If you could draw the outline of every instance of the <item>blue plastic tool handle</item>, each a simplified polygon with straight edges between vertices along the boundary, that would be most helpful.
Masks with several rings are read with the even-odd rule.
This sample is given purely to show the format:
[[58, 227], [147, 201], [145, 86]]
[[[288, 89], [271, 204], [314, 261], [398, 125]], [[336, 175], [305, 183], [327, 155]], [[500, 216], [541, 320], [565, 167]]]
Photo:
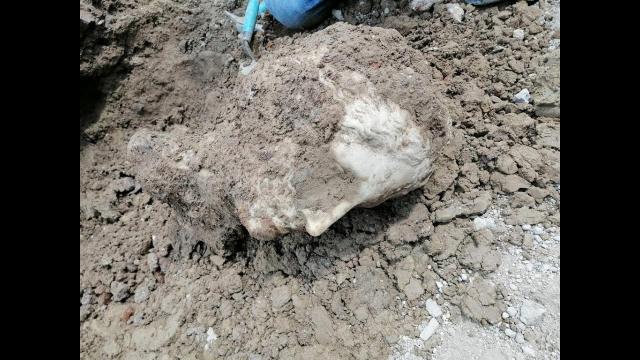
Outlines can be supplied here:
[[293, 29], [298, 29], [310, 27], [322, 22], [329, 12], [334, 2], [333, 0], [265, 0], [266, 6], [268, 10], [275, 19], [286, 27]]
[[245, 13], [243, 27], [243, 31], [242, 35], [244, 40], [249, 41], [251, 40], [256, 23], [259, 9], [259, 0], [248, 0], [247, 7]]
[[266, 4], [263, 0], [261, 3], [260, 1], [258, 13], [259, 15], [263, 15], [265, 13], [266, 9]]

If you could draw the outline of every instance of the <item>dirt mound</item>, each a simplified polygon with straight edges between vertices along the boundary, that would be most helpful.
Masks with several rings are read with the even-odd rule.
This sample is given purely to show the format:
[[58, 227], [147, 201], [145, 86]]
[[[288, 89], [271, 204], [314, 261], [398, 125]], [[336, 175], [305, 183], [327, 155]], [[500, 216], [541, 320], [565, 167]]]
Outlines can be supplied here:
[[409, 47], [397, 31], [338, 23], [307, 37], [291, 42], [280, 41], [255, 66], [248, 76], [241, 76], [226, 105], [212, 114], [210, 131], [203, 134], [180, 129], [168, 134], [141, 130], [129, 142], [129, 152], [137, 168], [137, 176], [156, 197], [176, 209], [188, 233], [198, 234], [216, 250], [225, 247], [214, 243], [235, 231], [234, 213], [252, 237], [267, 240], [294, 230], [304, 230], [316, 237], [355, 206], [370, 207], [423, 186], [433, 171], [433, 164], [451, 138], [451, 119], [448, 108], [453, 106], [442, 97], [445, 88], [420, 52]]

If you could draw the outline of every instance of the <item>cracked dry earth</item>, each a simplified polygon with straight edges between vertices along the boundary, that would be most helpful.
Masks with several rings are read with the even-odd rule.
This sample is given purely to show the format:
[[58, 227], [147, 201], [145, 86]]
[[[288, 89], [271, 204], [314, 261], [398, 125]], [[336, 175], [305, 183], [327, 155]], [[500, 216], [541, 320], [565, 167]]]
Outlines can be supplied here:
[[246, 63], [225, 10], [241, 14], [245, 4], [239, 1], [80, 0], [80, 359], [560, 359], [560, 198], [559, 1], [509, 2], [478, 8], [455, 1], [343, 1], [336, 6], [333, 16], [316, 29], [304, 32], [286, 31], [267, 16], [264, 33], [257, 34], [253, 49], [261, 57], [300, 43], [338, 22], [395, 30], [399, 40], [418, 52], [441, 87], [441, 96], [451, 104], [452, 137], [435, 163], [432, 175], [424, 186], [372, 208], [354, 208], [316, 238], [296, 230], [268, 241], [256, 240], [243, 230], [221, 233], [221, 248], [184, 230], [184, 212], [175, 198], [161, 199], [146, 186], [126, 151], [133, 134], [143, 129], [160, 133], [217, 131], [211, 114], [223, 112]]

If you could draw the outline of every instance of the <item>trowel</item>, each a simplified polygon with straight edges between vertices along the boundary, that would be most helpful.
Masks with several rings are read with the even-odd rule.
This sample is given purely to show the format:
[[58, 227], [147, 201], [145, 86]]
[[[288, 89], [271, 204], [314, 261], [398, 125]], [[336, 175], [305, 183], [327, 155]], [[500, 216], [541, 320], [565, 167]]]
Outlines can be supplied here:
[[251, 49], [250, 45], [254, 32], [257, 31], [264, 32], [263, 28], [260, 24], [256, 24], [258, 16], [262, 16], [266, 11], [266, 6], [265, 1], [261, 2], [258, 0], [248, 0], [248, 1], [244, 17], [237, 16], [227, 11], [225, 13], [234, 23], [239, 34], [239, 35], [244, 53], [252, 59], [252, 61], [255, 61], [255, 57]]

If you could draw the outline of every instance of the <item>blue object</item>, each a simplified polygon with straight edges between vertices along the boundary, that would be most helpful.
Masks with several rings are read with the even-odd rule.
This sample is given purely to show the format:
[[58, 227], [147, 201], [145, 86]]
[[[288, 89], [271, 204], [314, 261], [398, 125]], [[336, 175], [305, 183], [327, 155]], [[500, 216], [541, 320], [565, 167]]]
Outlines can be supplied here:
[[275, 19], [286, 27], [292, 29], [300, 29], [310, 27], [318, 24], [323, 21], [331, 9], [334, 0], [265, 0], [266, 7], [269, 12]]
[[260, 15], [264, 15], [264, 14], [266, 10], [266, 4], [263, 0], [262, 2], [260, 2], [258, 13]]
[[247, 6], [245, 13], [243, 26], [242, 27], [242, 37], [244, 41], [250, 42], [252, 38], [256, 23], [259, 10], [259, 0], [249, 0]]
[[468, 4], [472, 4], [470, 5], [478, 6], [487, 5], [503, 1], [505, 0], [463, 0]]

